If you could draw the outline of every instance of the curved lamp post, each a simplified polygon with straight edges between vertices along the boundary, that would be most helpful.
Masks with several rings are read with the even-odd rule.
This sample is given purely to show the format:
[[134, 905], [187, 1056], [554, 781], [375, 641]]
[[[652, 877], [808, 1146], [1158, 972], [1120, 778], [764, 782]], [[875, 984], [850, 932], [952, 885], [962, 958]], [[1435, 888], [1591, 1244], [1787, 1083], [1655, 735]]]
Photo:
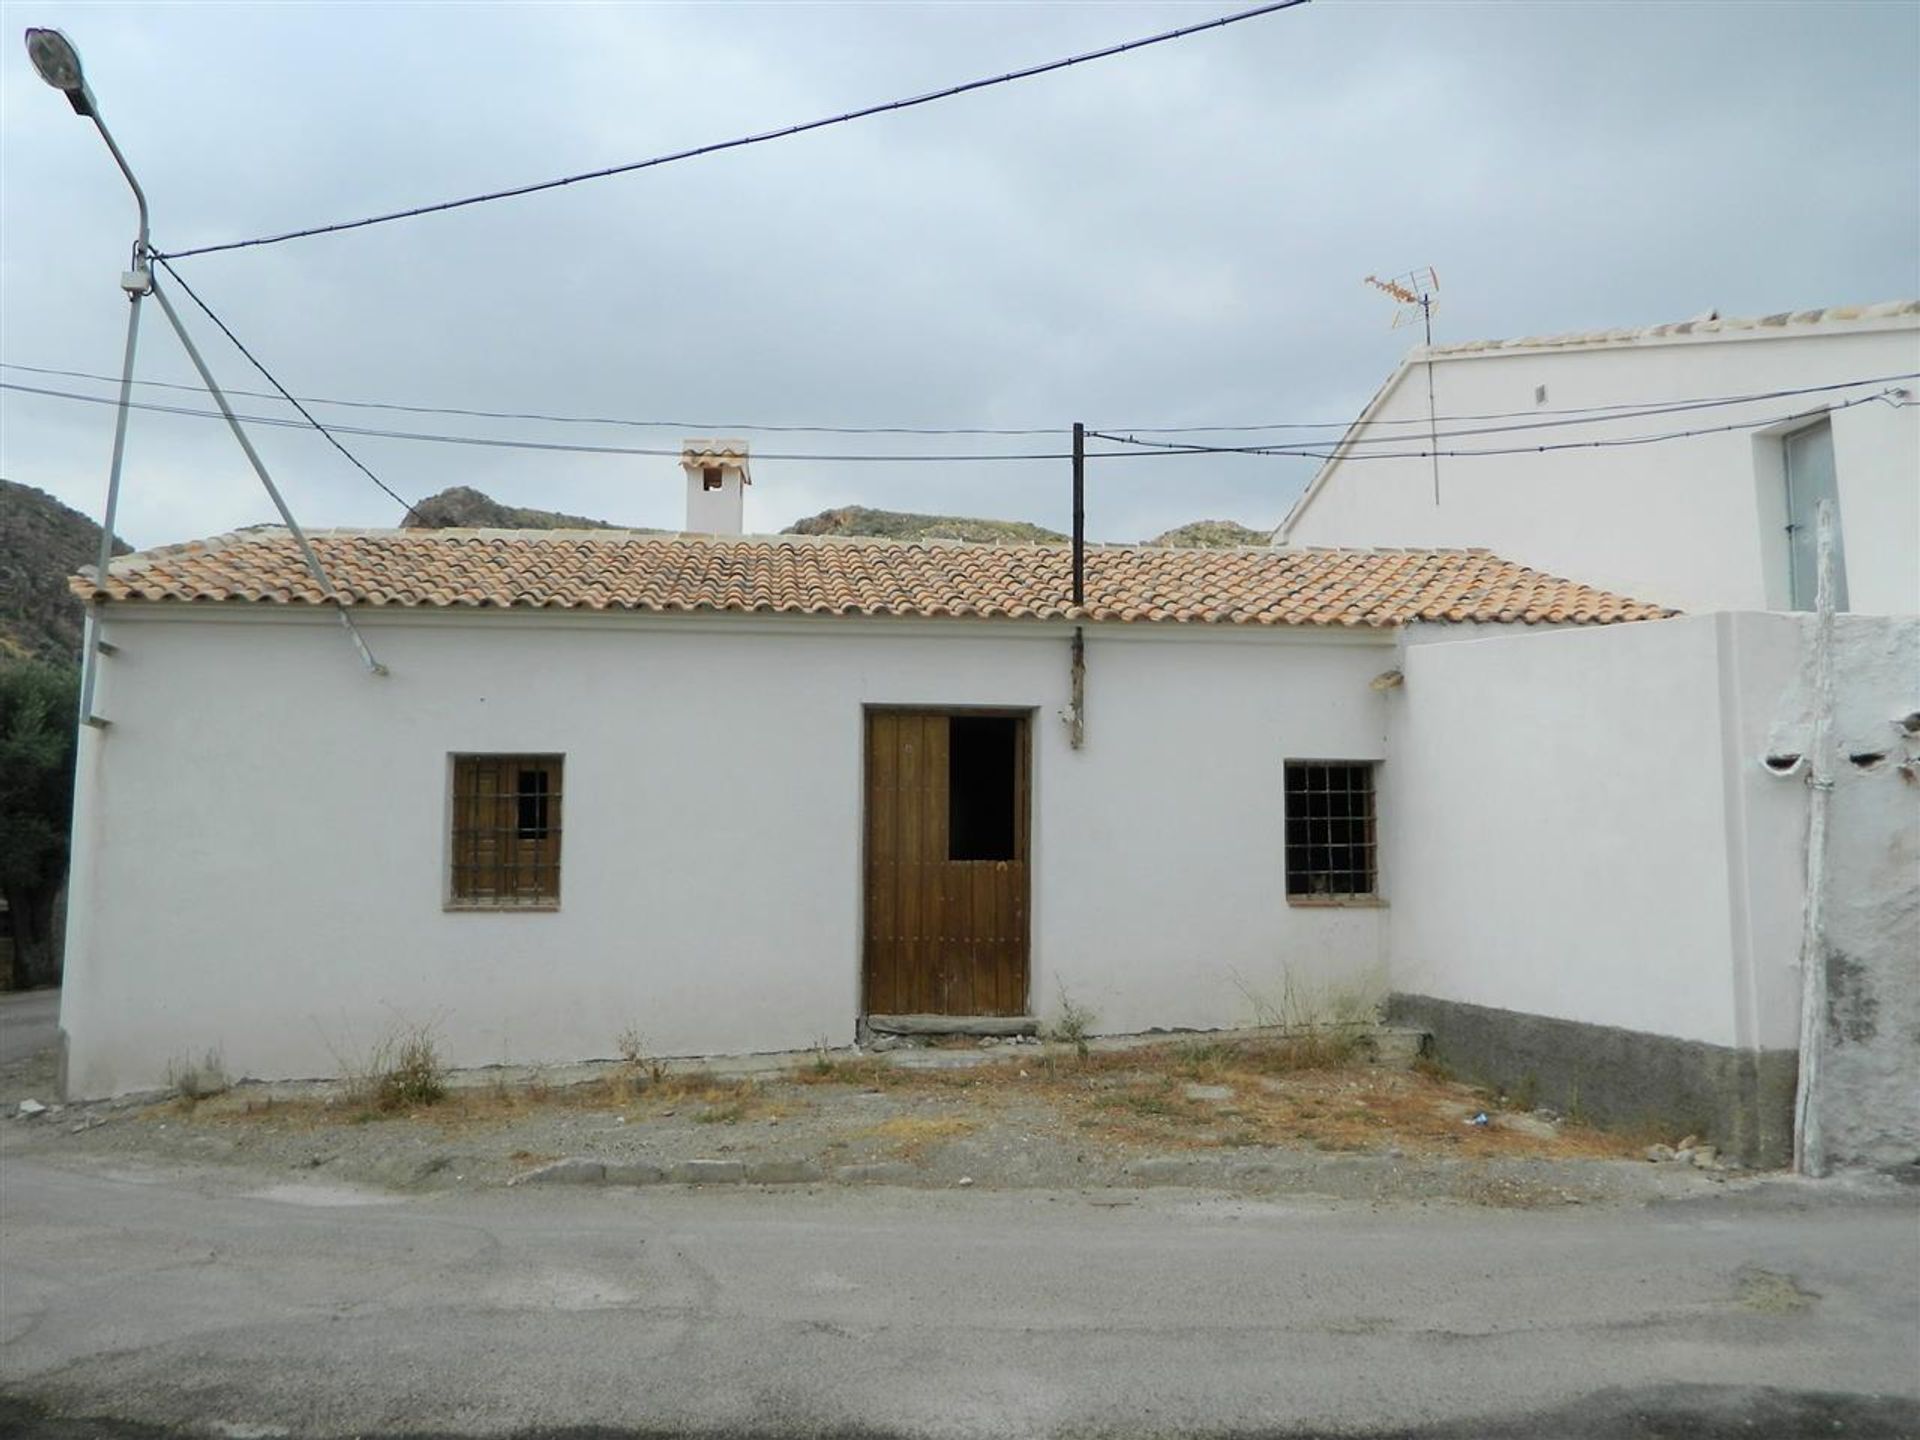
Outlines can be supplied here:
[[[138, 232], [133, 245], [130, 268], [120, 278], [130, 306], [106, 503], [97, 572], [104, 585], [111, 559], [124, 454], [142, 298], [152, 292], [149, 234], [149, 209], [145, 194], [99, 114], [95, 100], [86, 83], [78, 52], [59, 30], [28, 27], [24, 35], [28, 54], [41, 79], [64, 93], [74, 111], [93, 122], [131, 188], [138, 207]], [[98, 601], [89, 603], [82, 661], [80, 717], [85, 724], [104, 725], [93, 713], [93, 696], [98, 664]]]
[[[120, 282], [131, 303], [97, 575], [103, 586], [110, 566], [128, 421], [141, 299], [153, 295], [302, 553], [305, 562], [371, 674], [386, 675], [386, 668], [375, 659], [314, 551], [228, 401], [165, 293], [153, 284], [148, 200], [100, 115], [85, 78], [77, 50], [58, 29], [27, 28], [24, 39], [30, 59], [43, 80], [65, 94], [74, 112], [92, 120], [133, 192], [138, 207], [139, 227], [132, 251], [131, 266]], [[99, 654], [111, 652], [100, 640], [98, 599], [89, 603], [82, 663], [80, 720], [101, 729], [108, 723], [94, 714], [93, 706]]]

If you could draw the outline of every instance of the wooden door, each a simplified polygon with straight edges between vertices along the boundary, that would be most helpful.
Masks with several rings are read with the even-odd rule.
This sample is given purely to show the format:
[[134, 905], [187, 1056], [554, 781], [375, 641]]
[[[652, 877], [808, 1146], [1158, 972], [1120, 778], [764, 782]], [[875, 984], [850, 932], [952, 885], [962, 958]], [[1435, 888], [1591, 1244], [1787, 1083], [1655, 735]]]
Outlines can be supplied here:
[[1026, 1011], [1028, 976], [1030, 725], [1025, 713], [869, 710], [866, 719], [864, 1014], [1020, 1015]]

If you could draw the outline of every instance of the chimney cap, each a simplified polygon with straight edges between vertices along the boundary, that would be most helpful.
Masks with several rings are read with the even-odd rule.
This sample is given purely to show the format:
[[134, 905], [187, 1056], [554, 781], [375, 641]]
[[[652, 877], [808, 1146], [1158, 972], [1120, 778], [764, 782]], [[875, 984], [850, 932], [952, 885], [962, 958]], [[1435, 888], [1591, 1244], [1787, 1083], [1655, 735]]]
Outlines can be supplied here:
[[748, 466], [749, 448], [746, 439], [724, 438], [689, 438], [683, 440], [680, 464], [691, 473], [713, 467], [732, 467], [740, 470], [743, 485], [752, 483]]

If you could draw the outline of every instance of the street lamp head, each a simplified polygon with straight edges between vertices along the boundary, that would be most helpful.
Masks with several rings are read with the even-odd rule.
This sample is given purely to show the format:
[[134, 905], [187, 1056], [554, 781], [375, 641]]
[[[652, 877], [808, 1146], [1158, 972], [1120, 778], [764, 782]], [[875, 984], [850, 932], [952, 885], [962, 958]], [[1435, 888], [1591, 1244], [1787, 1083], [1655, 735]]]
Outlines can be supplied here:
[[88, 117], [94, 113], [92, 99], [85, 83], [79, 55], [69, 40], [58, 29], [28, 28], [25, 33], [25, 44], [34, 67], [44, 81], [65, 94], [75, 112]]

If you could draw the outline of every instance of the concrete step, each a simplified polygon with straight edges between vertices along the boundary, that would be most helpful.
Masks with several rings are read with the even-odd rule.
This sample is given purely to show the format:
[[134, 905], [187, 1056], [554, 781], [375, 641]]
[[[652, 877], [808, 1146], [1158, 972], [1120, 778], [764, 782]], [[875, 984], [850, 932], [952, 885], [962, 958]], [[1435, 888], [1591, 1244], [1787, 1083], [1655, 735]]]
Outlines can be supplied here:
[[962, 1016], [915, 1014], [911, 1015], [872, 1015], [865, 1018], [863, 1025], [867, 1032], [880, 1036], [962, 1036], [1008, 1038], [1037, 1035], [1040, 1027], [1039, 1018], [1031, 1016]]

